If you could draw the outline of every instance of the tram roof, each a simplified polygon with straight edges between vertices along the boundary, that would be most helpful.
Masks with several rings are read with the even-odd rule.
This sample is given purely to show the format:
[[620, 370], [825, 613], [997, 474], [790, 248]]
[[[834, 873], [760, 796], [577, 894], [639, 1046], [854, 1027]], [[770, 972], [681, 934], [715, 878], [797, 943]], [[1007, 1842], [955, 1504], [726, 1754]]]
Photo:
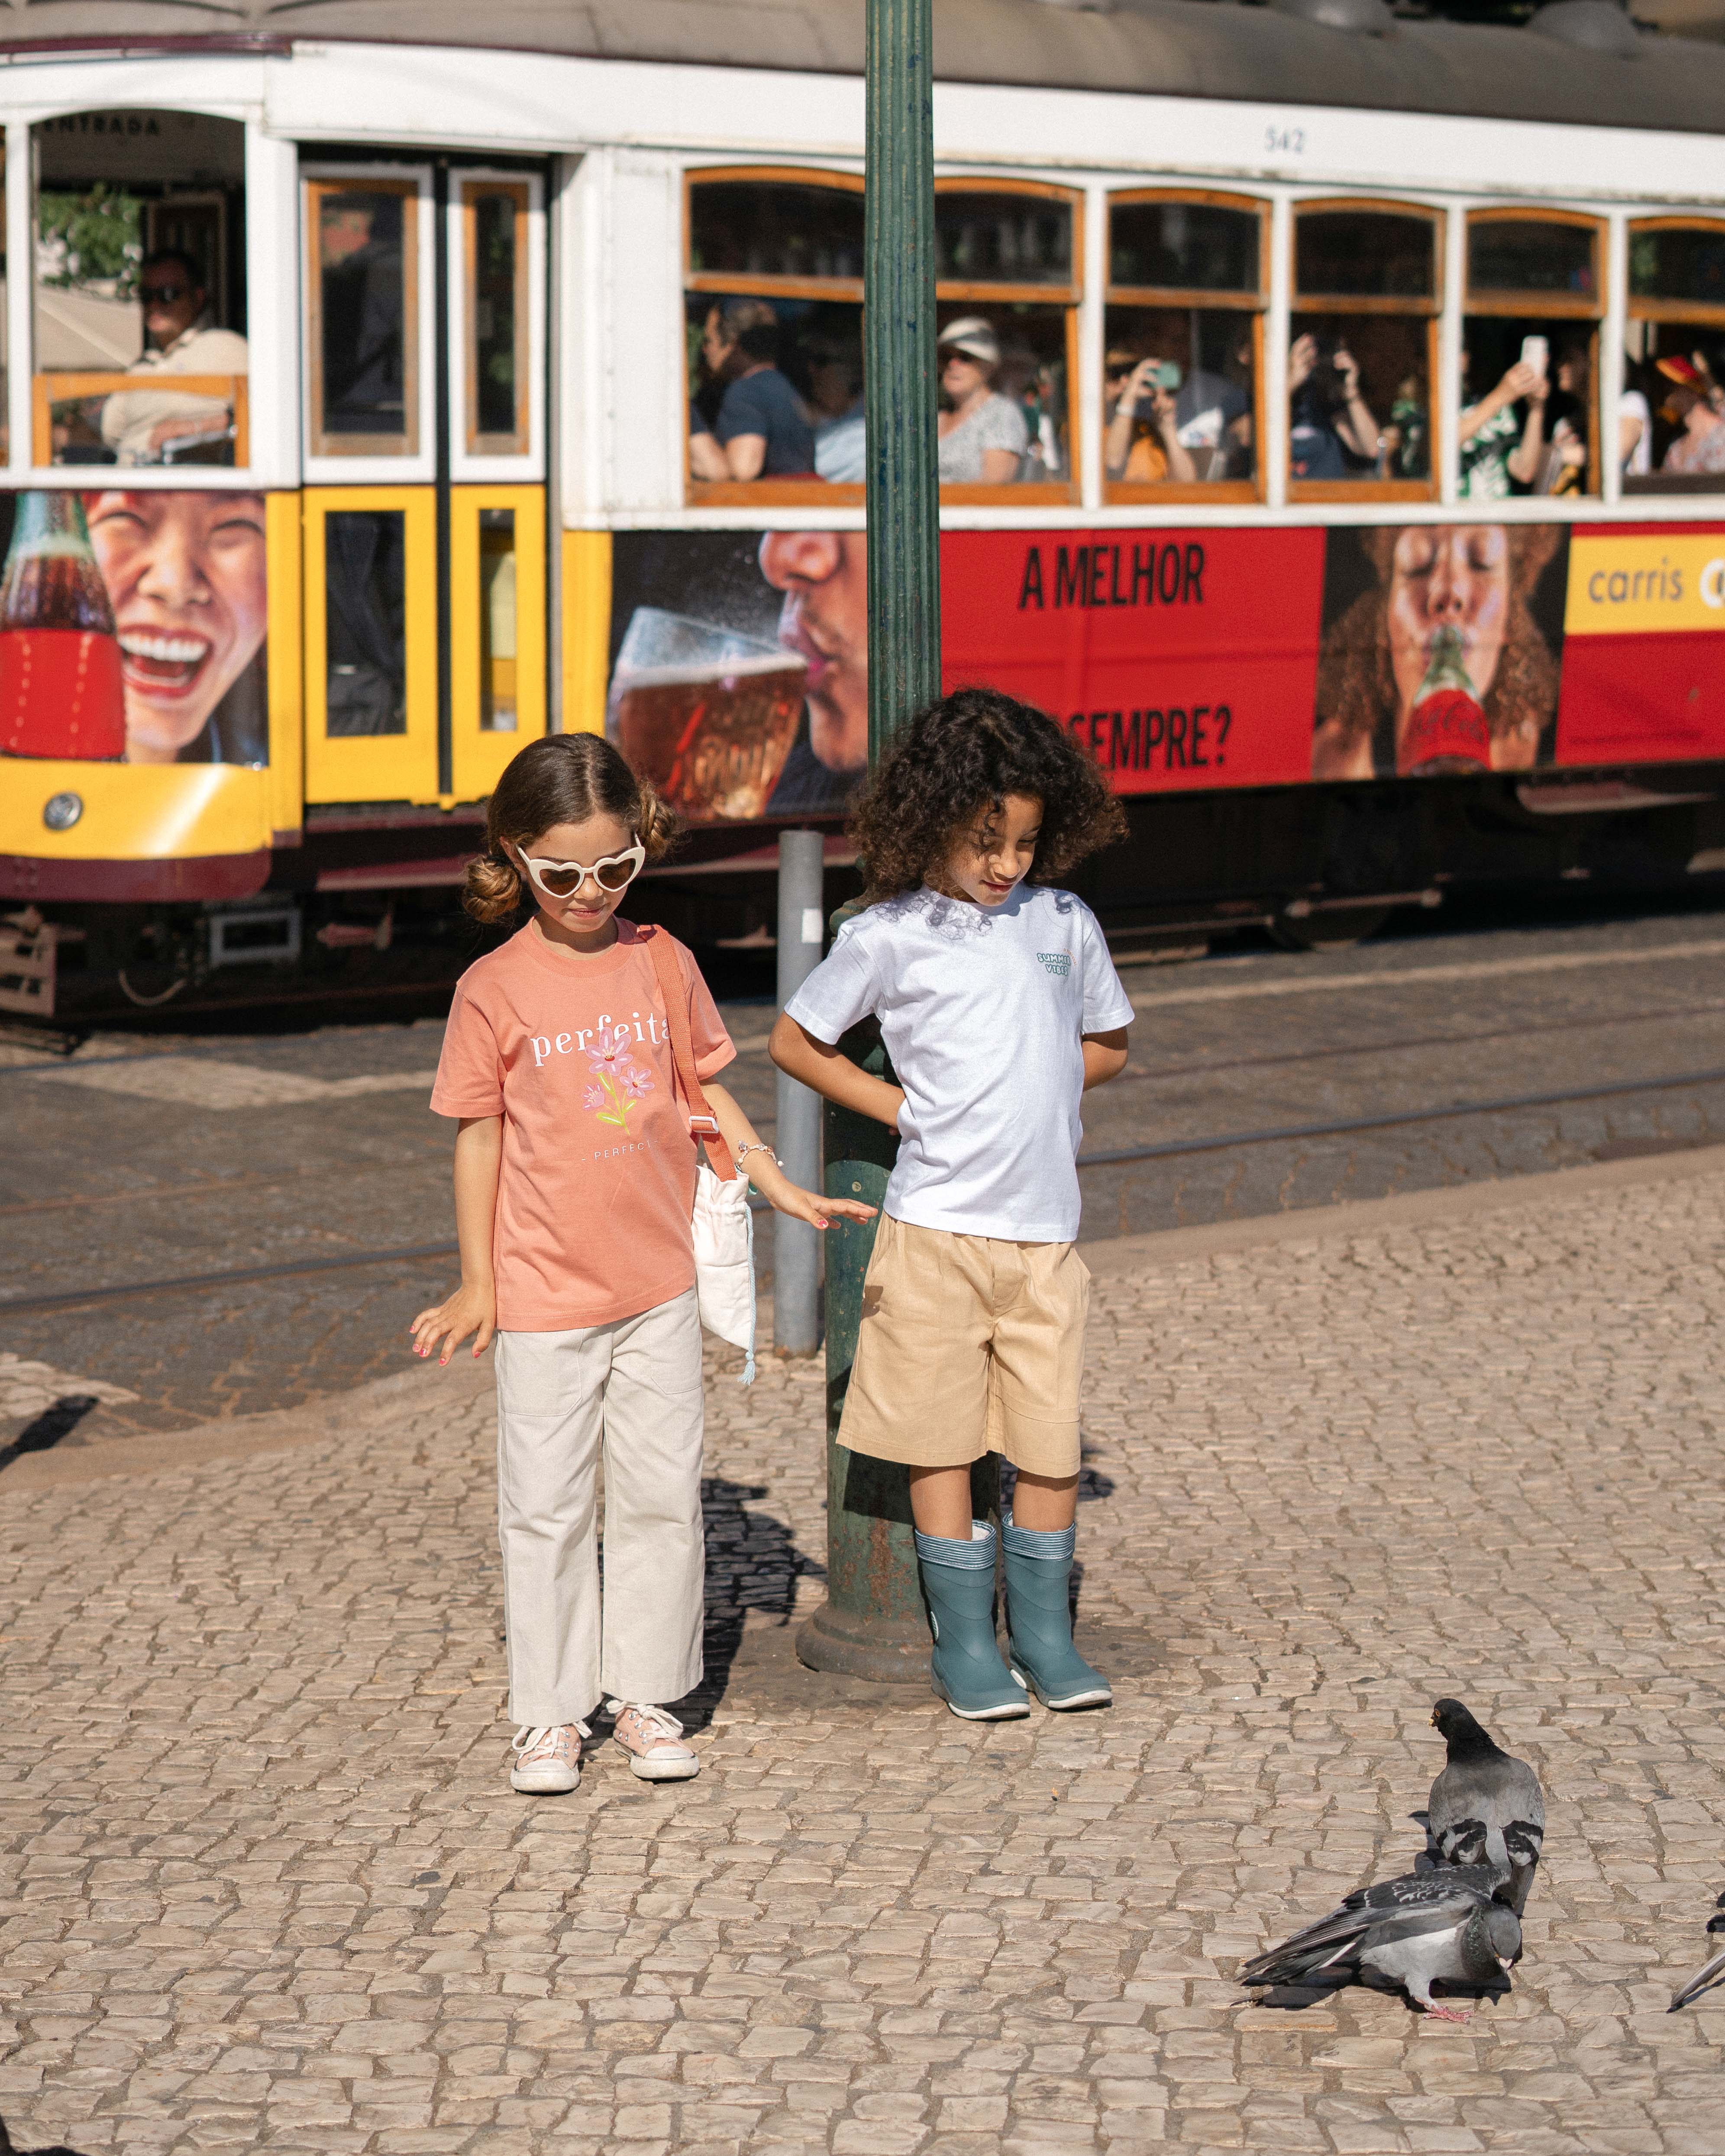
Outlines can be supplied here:
[[[1381, 33], [1335, 28], [1280, 8], [1224, 0], [935, 0], [934, 71], [940, 80], [1725, 134], [1725, 45], [1705, 41], [1725, 36], [1724, 0], [1639, 0], [1638, 16], [1658, 15], [1681, 35], [1643, 31], [1628, 58], [1564, 41], [1537, 28], [1381, 16]], [[0, 53], [225, 46], [302, 39], [500, 49], [593, 58], [854, 74], [864, 66], [865, 0], [498, 0], [480, 11], [468, 0], [11, 0], [0, 23]]]

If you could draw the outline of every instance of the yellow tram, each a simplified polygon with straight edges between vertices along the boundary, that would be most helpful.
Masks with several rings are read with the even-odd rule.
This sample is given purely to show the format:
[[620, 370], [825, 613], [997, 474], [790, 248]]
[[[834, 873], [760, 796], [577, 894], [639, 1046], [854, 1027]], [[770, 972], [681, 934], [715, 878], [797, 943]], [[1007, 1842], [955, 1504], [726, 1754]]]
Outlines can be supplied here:
[[[431, 3], [25, 0], [0, 29], [7, 272], [0, 351], [0, 1009], [41, 1017], [315, 983], [450, 972], [466, 947], [452, 897], [503, 762], [546, 728], [609, 727], [679, 799], [691, 843], [646, 901], [701, 941], [764, 936], [771, 838], [788, 822], [839, 831], [865, 750], [860, 0], [799, 0], [767, 13], [700, 0], [649, 10], [510, 0], [480, 18]], [[950, 677], [995, 679], [1054, 710], [1112, 771], [1134, 828], [1091, 894], [1122, 933], [1260, 919], [1308, 937], [1470, 880], [1707, 875], [1725, 865], [1725, 5], [1670, 0], [1671, 32], [1637, 25], [1608, 0], [1553, 0], [1525, 23], [1392, 12], [1384, 1], [937, 0], [937, 130], [945, 644]]]

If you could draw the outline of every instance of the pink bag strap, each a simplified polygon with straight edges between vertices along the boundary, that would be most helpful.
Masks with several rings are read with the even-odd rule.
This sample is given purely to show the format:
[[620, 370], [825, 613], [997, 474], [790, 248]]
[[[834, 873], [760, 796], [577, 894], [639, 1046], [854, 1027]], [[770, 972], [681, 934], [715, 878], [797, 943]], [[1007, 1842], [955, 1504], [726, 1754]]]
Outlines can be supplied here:
[[709, 1163], [721, 1181], [735, 1180], [737, 1173], [701, 1084], [693, 1059], [689, 1019], [689, 990], [667, 933], [656, 927], [638, 931], [647, 943], [665, 1006], [675, 1072], [688, 1111], [691, 1134], [705, 1147]]

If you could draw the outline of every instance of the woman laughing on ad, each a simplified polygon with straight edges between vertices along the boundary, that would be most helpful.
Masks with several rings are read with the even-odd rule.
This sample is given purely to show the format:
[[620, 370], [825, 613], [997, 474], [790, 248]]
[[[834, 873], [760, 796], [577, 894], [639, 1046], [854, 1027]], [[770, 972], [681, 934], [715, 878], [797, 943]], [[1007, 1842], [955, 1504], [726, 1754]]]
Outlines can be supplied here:
[[264, 497], [258, 492], [113, 491], [85, 497], [90, 539], [112, 605], [122, 661], [126, 725], [126, 760], [132, 762], [212, 762], [257, 764], [268, 761], [264, 650], [268, 623]]

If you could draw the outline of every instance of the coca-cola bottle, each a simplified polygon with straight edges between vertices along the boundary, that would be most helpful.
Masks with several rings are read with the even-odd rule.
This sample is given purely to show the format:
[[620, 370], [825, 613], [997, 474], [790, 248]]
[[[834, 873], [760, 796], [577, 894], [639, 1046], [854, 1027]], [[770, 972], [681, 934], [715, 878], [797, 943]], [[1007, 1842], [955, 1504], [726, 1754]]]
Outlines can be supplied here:
[[1440, 625], [1432, 639], [1430, 663], [1417, 693], [1399, 747], [1398, 767], [1401, 772], [1434, 775], [1491, 768], [1491, 729], [1464, 663], [1461, 636], [1452, 624]]
[[13, 536], [0, 583], [0, 753], [19, 757], [96, 760], [121, 758], [126, 749], [126, 716], [121, 654], [112, 607], [95, 556], [80, 498], [74, 492], [28, 491], [16, 496]]

